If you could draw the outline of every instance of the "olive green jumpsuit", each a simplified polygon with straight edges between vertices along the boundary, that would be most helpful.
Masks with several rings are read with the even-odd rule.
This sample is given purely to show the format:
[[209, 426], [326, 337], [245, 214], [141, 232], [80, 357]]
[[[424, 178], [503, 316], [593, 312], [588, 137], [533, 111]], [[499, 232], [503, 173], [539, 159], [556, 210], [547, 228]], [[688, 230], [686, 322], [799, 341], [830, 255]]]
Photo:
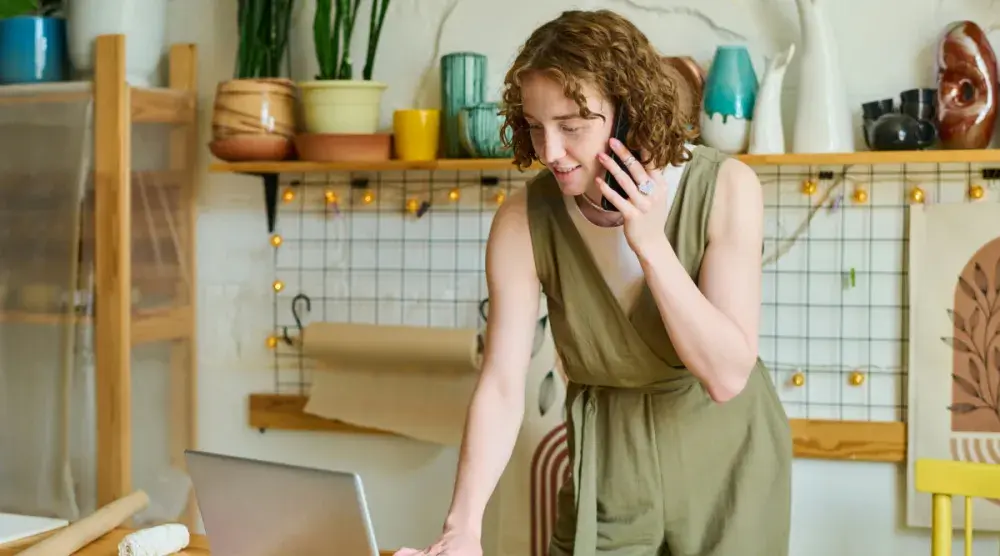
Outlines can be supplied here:
[[[743, 392], [722, 404], [712, 401], [701, 384], [685, 367], [672, 344], [647, 284], [630, 312], [619, 305], [569, 216], [554, 177], [546, 170], [528, 184], [528, 217], [535, 262], [547, 303], [553, 338], [569, 381], [566, 404], [573, 478], [561, 488], [550, 556], [629, 556], [652, 555], [689, 556], [786, 556], [788, 552], [792, 448], [789, 424], [766, 367], [759, 359]], [[719, 167], [727, 156], [713, 149], [698, 146], [686, 166], [664, 230], [686, 272], [696, 281], [707, 244], [707, 227]]]

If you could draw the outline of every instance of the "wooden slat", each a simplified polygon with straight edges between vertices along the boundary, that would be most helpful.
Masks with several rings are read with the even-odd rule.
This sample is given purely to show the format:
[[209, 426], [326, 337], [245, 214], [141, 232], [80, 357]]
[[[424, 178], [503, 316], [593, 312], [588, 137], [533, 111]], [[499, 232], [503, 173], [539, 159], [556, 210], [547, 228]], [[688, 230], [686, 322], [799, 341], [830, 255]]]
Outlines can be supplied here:
[[[764, 155], [739, 155], [735, 157], [753, 166], [805, 166], [958, 163], [1000, 163], [1000, 149], [975, 150], [882, 151], [871, 151], [848, 153]], [[510, 159], [440, 159], [426, 162], [410, 162], [398, 160], [375, 162], [340, 162], [332, 163], [297, 161], [269, 162], [243, 162], [237, 163], [215, 162], [210, 165], [210, 171], [217, 173], [309, 173], [365, 171], [444, 170], [471, 171], [492, 171], [517, 170]], [[533, 171], [543, 168], [538, 163], [529, 168]]]
[[902, 422], [881, 422], [791, 419], [795, 456], [801, 458], [827, 459], [898, 463], [906, 461], [907, 437], [906, 425]]
[[191, 92], [182, 90], [131, 88], [131, 118], [134, 123], [171, 123], [175, 124], [190, 123], [194, 120], [195, 108], [195, 94]]
[[[795, 458], [803, 458], [883, 462], [904, 462], [906, 455], [906, 428], [903, 422], [870, 422], [791, 419], [791, 424]], [[321, 418], [304, 412], [307, 400], [305, 396], [273, 394], [252, 394], [249, 398], [249, 423], [252, 428], [304, 431], [319, 431], [360, 434], [393, 435], [388, 431], [359, 427], [338, 421]]]
[[101, 301], [96, 305], [95, 331], [97, 439], [97, 503], [105, 505], [131, 492], [132, 479], [130, 341], [131, 246], [129, 240], [131, 225], [131, 195], [129, 181], [131, 146], [129, 115], [129, 89], [125, 80], [125, 44], [123, 35], [105, 35], [96, 39], [95, 68], [95, 219], [96, 235], [95, 266], [95, 296]]
[[[172, 343], [170, 357], [170, 435], [169, 448], [171, 464], [177, 469], [186, 470], [185, 450], [197, 448], [197, 342], [194, 293], [195, 269], [196, 198], [197, 194], [195, 172], [197, 157], [197, 110], [187, 125], [176, 126], [170, 131], [170, 170], [182, 176], [180, 194], [182, 210], [176, 212], [177, 237], [173, 238], [178, 252], [178, 264], [183, 270], [181, 278], [176, 284], [175, 297], [187, 297], [190, 308], [178, 326], [187, 336]], [[172, 90], [188, 93], [195, 99], [197, 92], [197, 47], [193, 44], [178, 44], [171, 47], [169, 58], [169, 85]], [[197, 524], [197, 499], [191, 492], [181, 520], [191, 527]]]
[[356, 433], [380, 435], [392, 435], [393, 433], [376, 429], [359, 427], [338, 421], [326, 419], [305, 413], [304, 410], [307, 400], [306, 396], [253, 394], [249, 398], [249, 420], [251, 427], [259, 429], [268, 429]]
[[189, 340], [192, 334], [191, 325], [193, 318], [193, 308], [185, 306], [139, 313], [133, 320], [131, 331], [131, 343], [135, 345], [173, 340]]

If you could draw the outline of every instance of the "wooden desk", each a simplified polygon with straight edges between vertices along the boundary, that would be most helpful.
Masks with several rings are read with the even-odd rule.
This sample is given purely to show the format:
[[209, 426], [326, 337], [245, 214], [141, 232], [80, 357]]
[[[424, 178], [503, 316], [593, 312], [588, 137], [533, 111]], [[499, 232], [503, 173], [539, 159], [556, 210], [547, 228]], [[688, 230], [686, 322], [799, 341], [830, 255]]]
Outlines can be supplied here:
[[[132, 530], [126, 529], [116, 529], [75, 553], [80, 556], [117, 556], [118, 552], [117, 547], [122, 538]], [[210, 552], [207, 537], [193, 533], [188, 548], [178, 554], [185, 556], [209, 556]], [[0, 546], [0, 556], [13, 556], [28, 546], [40, 540], [51, 533], [47, 533], [35, 537]], [[381, 551], [381, 556], [392, 556], [393, 551]]]

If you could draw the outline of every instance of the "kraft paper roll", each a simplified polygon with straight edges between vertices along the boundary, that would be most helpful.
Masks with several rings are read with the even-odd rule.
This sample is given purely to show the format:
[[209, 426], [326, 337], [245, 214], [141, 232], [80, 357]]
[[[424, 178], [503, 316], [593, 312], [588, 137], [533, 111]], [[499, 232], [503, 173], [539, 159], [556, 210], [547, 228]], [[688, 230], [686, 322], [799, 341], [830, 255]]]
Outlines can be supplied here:
[[399, 372], [425, 372], [435, 374], [478, 374], [477, 329], [415, 326], [398, 326], [321, 322], [309, 324], [303, 331], [301, 339], [303, 355], [343, 369], [381, 371], [388, 370]]
[[[309, 324], [303, 332], [303, 353], [316, 361], [318, 368], [313, 372], [309, 399], [304, 409], [306, 413], [359, 426], [383, 430], [422, 441], [448, 446], [458, 446], [461, 442], [469, 402], [478, 379], [477, 334], [475, 330], [323, 323]], [[552, 365], [555, 357], [550, 335], [545, 326], [543, 342], [530, 365]]]

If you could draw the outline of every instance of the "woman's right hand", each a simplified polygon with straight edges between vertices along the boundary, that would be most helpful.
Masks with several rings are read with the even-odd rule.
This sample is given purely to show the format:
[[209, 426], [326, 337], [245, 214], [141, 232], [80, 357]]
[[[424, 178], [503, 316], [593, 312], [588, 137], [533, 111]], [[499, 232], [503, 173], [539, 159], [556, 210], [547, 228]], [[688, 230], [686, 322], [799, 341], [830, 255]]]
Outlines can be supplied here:
[[403, 548], [395, 552], [393, 556], [482, 556], [482, 550], [481, 543], [478, 537], [457, 532], [445, 532], [436, 542], [424, 549]]

